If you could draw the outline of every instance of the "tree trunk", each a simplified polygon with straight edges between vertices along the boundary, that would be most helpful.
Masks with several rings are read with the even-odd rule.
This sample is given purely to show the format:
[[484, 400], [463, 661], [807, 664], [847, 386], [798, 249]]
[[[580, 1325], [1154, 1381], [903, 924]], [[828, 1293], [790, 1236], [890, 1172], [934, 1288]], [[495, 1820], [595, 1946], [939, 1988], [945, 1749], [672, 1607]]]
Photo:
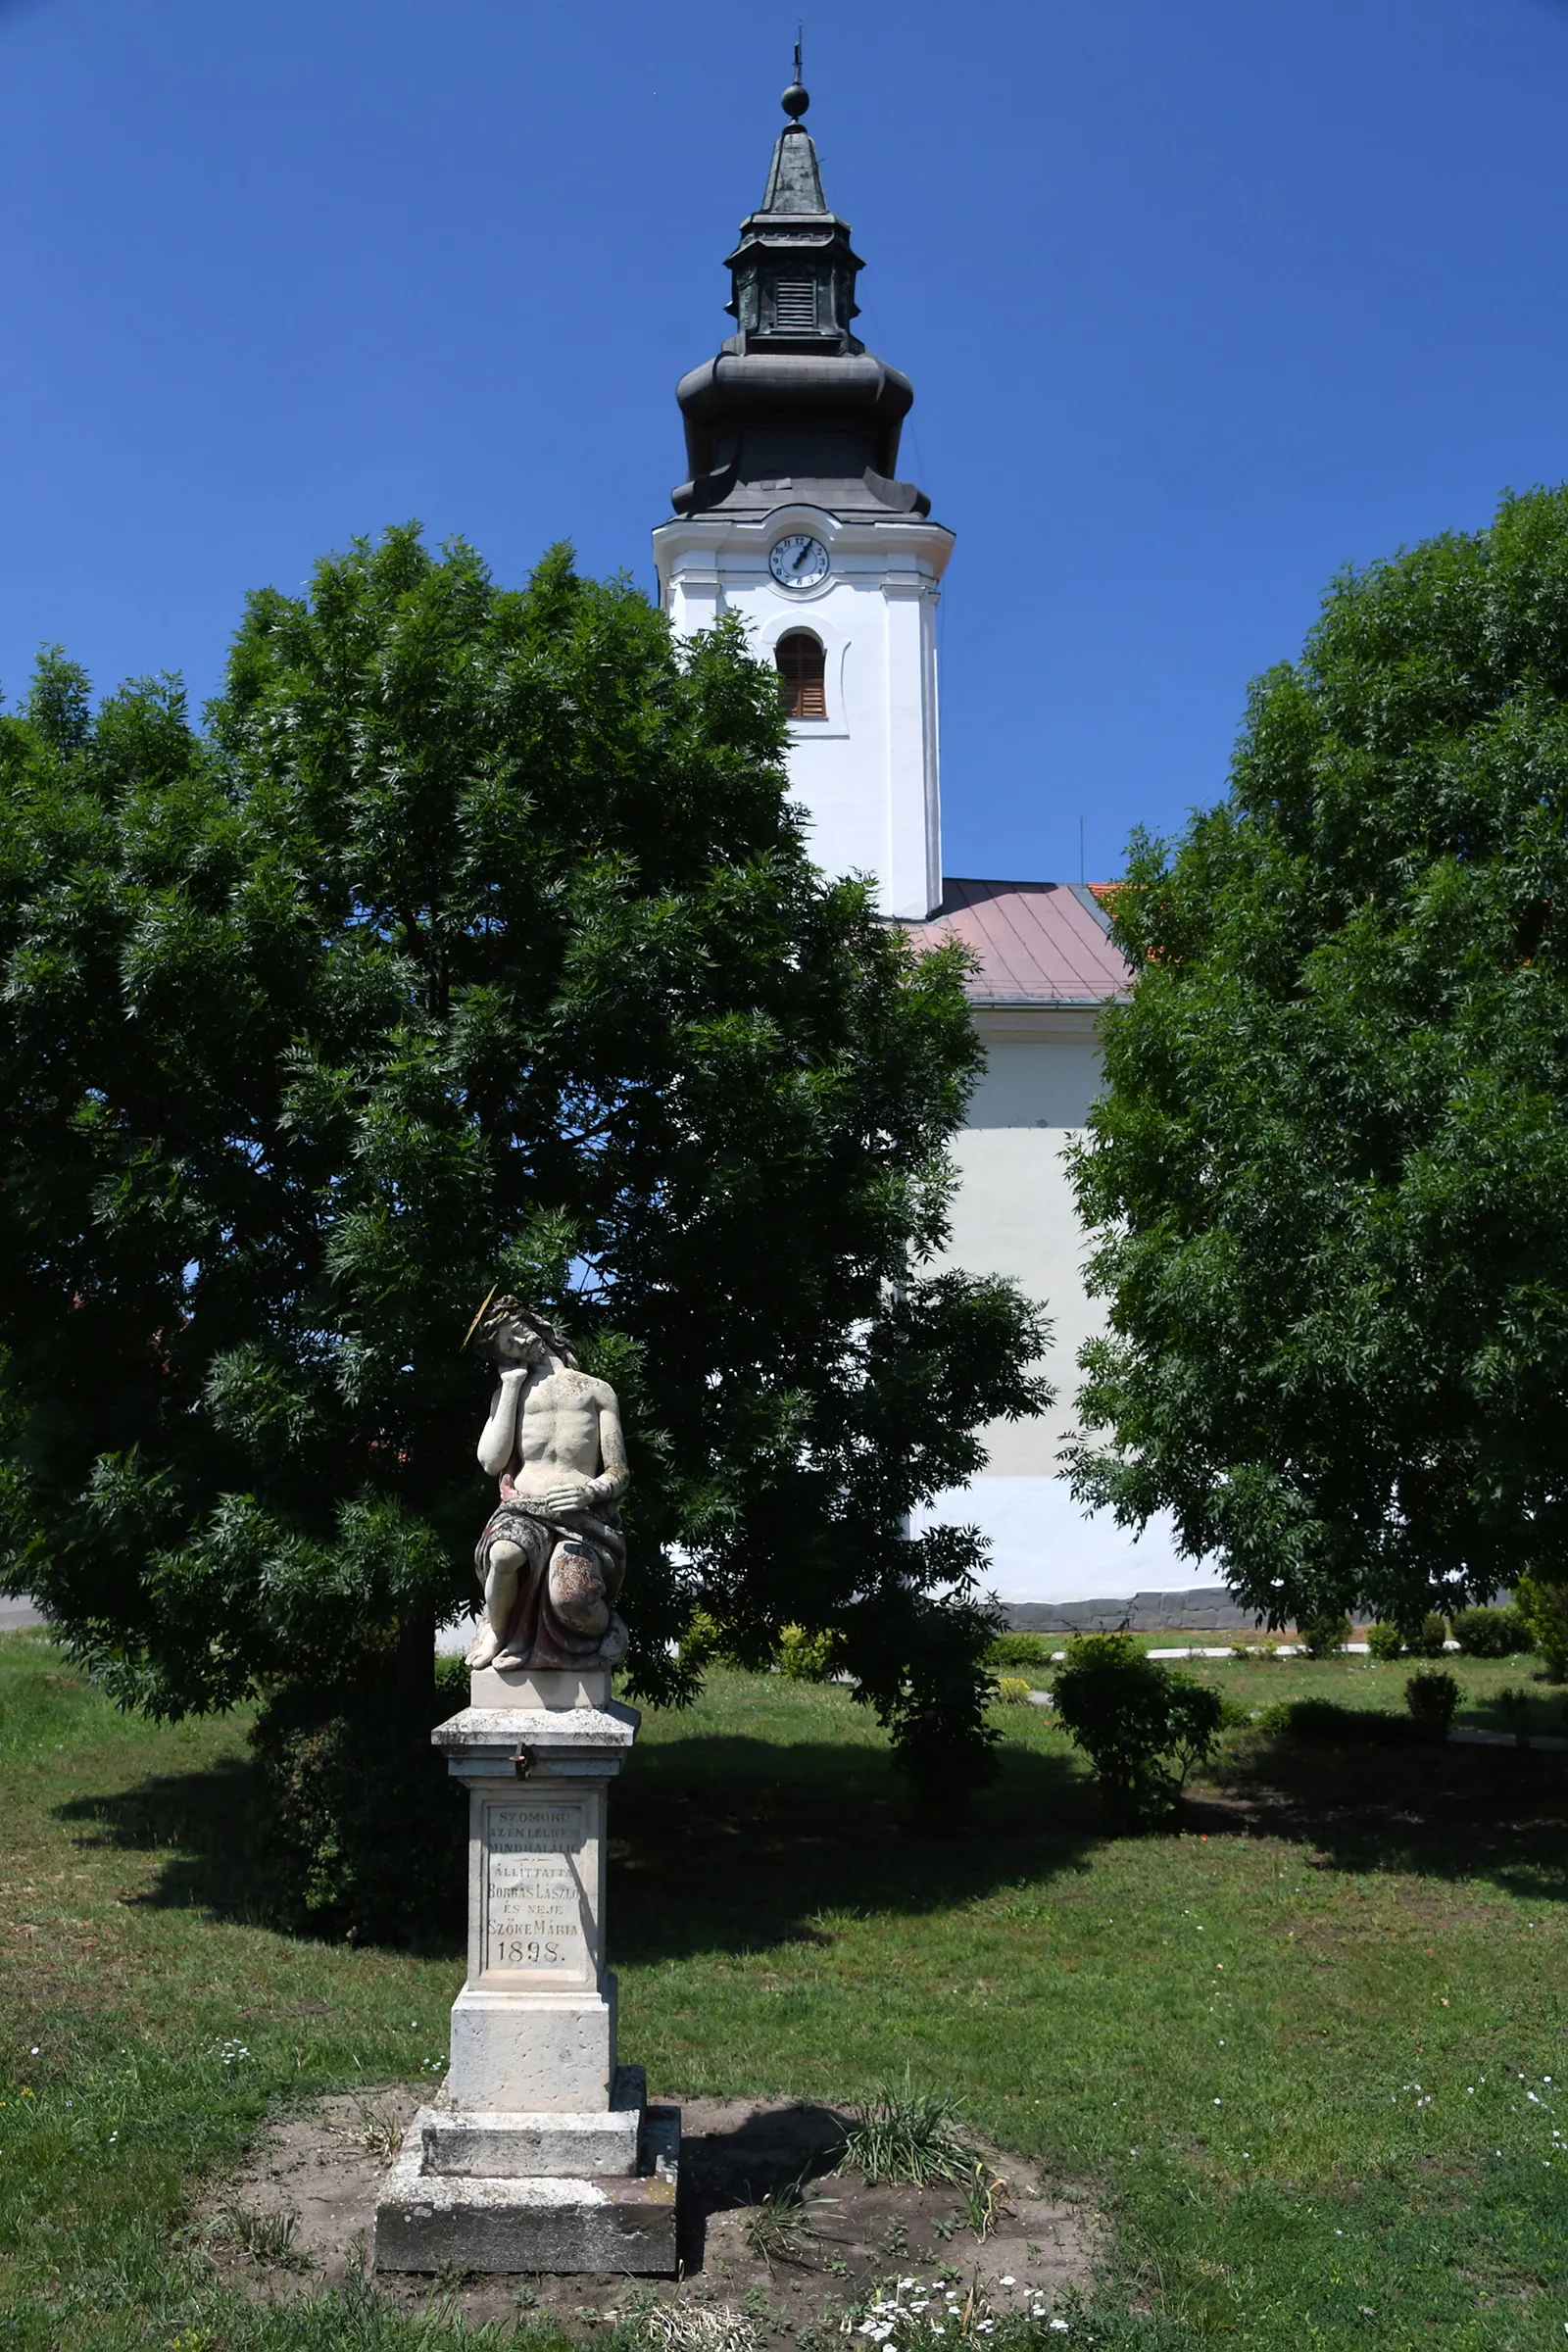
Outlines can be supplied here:
[[435, 1621], [433, 1611], [422, 1611], [402, 1622], [399, 1633], [398, 1651], [398, 1684], [400, 1689], [412, 1693], [433, 1691], [435, 1683], [435, 1657], [434, 1646]]

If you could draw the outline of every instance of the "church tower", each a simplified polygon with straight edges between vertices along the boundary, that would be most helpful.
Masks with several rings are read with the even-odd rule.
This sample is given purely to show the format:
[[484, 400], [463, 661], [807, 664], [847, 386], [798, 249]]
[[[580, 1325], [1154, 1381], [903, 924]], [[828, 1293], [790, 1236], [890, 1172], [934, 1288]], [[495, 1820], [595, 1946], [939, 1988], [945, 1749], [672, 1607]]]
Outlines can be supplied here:
[[688, 635], [734, 612], [747, 623], [755, 652], [780, 668], [790, 712], [792, 789], [809, 813], [813, 859], [830, 874], [868, 873], [884, 915], [921, 921], [942, 902], [935, 606], [954, 536], [929, 517], [930, 499], [896, 474], [902, 425], [914, 398], [908, 378], [868, 352], [852, 331], [859, 268], [847, 224], [827, 208], [814, 144], [802, 120], [809, 101], [798, 78], [782, 97], [788, 122], [776, 141], [762, 205], [743, 222], [729, 262], [735, 329], [716, 356], [684, 375], [676, 390], [684, 418], [689, 477], [671, 493], [675, 515], [653, 532], [662, 599], [678, 632]]

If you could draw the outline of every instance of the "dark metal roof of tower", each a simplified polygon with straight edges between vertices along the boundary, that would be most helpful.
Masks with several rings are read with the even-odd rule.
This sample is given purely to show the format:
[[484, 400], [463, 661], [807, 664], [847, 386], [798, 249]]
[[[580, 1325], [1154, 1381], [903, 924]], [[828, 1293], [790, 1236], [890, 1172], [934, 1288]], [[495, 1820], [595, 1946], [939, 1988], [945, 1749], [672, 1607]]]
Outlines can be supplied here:
[[783, 94], [788, 122], [776, 140], [762, 205], [742, 222], [739, 245], [728, 258], [736, 330], [713, 359], [685, 374], [678, 385], [691, 477], [671, 494], [677, 513], [760, 514], [799, 500], [847, 514], [925, 515], [931, 502], [915, 485], [895, 479], [902, 423], [914, 398], [909, 379], [869, 353], [851, 331], [857, 275], [863, 265], [851, 246], [849, 224], [827, 208], [814, 142], [801, 120], [809, 101], [799, 81]]

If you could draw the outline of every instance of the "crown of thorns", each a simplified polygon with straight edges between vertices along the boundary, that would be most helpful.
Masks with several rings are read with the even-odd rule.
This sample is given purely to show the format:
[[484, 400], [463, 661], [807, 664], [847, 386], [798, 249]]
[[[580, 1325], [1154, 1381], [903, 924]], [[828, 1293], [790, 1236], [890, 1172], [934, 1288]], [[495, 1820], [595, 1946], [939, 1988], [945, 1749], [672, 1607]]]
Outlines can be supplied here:
[[493, 1288], [470, 1324], [463, 1346], [486, 1354], [500, 1330], [508, 1323], [516, 1323], [532, 1333], [570, 1369], [579, 1369], [575, 1349], [563, 1332], [536, 1311], [526, 1307], [512, 1295], [498, 1295]]

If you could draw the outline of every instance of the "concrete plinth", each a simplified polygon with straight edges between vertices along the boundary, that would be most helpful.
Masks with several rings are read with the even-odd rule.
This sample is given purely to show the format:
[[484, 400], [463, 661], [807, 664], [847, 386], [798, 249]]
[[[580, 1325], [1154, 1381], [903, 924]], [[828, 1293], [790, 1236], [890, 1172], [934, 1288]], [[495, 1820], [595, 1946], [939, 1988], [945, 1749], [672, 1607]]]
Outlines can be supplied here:
[[655, 2108], [644, 2112], [640, 2161], [645, 2168], [634, 2174], [453, 2175], [424, 2169], [425, 2130], [442, 2122], [439, 2110], [422, 2110], [416, 2116], [377, 2205], [374, 2259], [378, 2270], [434, 2271], [449, 2267], [481, 2272], [611, 2272], [645, 2276], [672, 2275], [676, 2269], [679, 2110]]
[[419, 2110], [377, 2205], [375, 2262], [383, 2269], [663, 2272], [674, 2270], [679, 2112], [647, 2109], [641, 2069], [616, 2067], [614, 1978], [602, 1966], [607, 1790], [636, 1737], [638, 1715], [608, 1700], [608, 1677], [486, 1671], [473, 1677], [473, 1704], [431, 1734], [452, 1774], [470, 1789], [468, 1978], [453, 2006], [452, 2056], [442, 2105]]
[[644, 2070], [618, 2067], [610, 2109], [602, 2113], [509, 2112], [432, 2108], [419, 2110], [423, 2173], [502, 2178], [516, 2175], [633, 2176], [641, 2169], [646, 2098]]

